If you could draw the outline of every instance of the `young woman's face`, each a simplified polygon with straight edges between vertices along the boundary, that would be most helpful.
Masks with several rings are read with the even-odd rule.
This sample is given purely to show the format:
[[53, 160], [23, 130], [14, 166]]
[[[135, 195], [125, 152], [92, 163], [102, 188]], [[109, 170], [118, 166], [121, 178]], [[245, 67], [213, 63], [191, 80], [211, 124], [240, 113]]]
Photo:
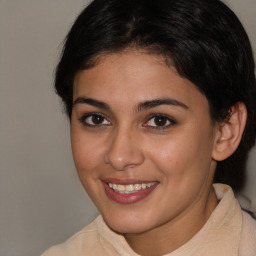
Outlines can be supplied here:
[[76, 76], [74, 84], [74, 102], [72, 115], [71, 128], [72, 149], [78, 174], [84, 187], [110, 227], [119, 232], [126, 233], [140, 233], [163, 225], [172, 223], [186, 216], [197, 217], [191, 212], [203, 211], [206, 206], [208, 196], [212, 192], [211, 185], [216, 164], [212, 159], [212, 154], [216, 140], [216, 130], [211, 122], [207, 100], [191, 82], [179, 76], [174, 68], [168, 67], [162, 57], [138, 52], [127, 51], [120, 54], [107, 55], [93, 68], [79, 72]]

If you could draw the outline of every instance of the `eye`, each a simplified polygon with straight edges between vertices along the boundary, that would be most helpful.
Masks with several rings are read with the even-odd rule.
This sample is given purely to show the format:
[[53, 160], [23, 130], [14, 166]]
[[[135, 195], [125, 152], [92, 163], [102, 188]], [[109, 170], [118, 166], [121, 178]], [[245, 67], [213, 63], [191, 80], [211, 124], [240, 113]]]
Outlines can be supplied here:
[[167, 128], [173, 124], [175, 124], [175, 122], [170, 118], [164, 115], [158, 114], [153, 116], [146, 122], [144, 126], [149, 127], [161, 129]]
[[103, 115], [97, 113], [94, 113], [86, 115], [79, 119], [81, 121], [83, 125], [92, 126], [107, 126], [111, 124]]

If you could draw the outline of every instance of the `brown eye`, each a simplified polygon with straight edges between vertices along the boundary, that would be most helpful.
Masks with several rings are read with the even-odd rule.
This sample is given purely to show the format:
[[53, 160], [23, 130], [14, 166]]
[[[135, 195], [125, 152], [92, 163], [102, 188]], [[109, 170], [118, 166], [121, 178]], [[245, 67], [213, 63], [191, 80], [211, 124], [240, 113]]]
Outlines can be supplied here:
[[144, 126], [147, 127], [162, 129], [170, 127], [173, 123], [174, 124], [176, 123], [170, 118], [164, 115], [158, 114], [153, 116], [148, 120]]
[[163, 116], [157, 116], [153, 118], [153, 122], [155, 125], [156, 126], [165, 126], [168, 122], [167, 118]]
[[110, 123], [103, 115], [97, 114], [90, 114], [83, 118], [82, 122], [87, 125], [92, 126], [101, 126], [110, 125]]
[[104, 121], [104, 117], [103, 117], [100, 115], [93, 115], [91, 118], [91, 122], [96, 125], [102, 124]]

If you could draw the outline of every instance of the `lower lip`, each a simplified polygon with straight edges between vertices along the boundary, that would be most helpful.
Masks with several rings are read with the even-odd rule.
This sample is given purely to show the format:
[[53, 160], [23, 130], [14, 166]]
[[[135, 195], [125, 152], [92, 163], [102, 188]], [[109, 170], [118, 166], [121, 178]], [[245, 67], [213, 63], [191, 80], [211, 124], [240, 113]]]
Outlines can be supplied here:
[[150, 195], [153, 190], [157, 187], [158, 183], [156, 183], [152, 186], [148, 188], [141, 190], [138, 191], [134, 193], [127, 194], [123, 193], [119, 193], [110, 188], [107, 183], [103, 182], [104, 188], [107, 195], [110, 199], [118, 203], [123, 204], [130, 204], [135, 203], [145, 198], [149, 195]]

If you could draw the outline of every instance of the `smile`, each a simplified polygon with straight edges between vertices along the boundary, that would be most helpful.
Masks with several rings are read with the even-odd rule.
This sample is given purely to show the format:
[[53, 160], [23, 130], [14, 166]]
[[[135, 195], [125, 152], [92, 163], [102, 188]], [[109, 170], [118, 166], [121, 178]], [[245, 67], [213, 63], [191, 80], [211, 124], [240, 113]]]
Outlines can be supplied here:
[[150, 183], [134, 184], [130, 184], [126, 185], [118, 184], [107, 183], [109, 187], [113, 189], [115, 191], [122, 194], [128, 194], [135, 193], [139, 191], [144, 190], [153, 186], [156, 182], [152, 182]]
[[121, 181], [113, 179], [104, 181], [103, 184], [105, 191], [105, 192], [109, 199], [121, 204], [130, 204], [135, 203], [149, 196], [155, 189], [159, 184], [160, 183], [156, 181], [152, 182], [147, 182], [131, 180]]

